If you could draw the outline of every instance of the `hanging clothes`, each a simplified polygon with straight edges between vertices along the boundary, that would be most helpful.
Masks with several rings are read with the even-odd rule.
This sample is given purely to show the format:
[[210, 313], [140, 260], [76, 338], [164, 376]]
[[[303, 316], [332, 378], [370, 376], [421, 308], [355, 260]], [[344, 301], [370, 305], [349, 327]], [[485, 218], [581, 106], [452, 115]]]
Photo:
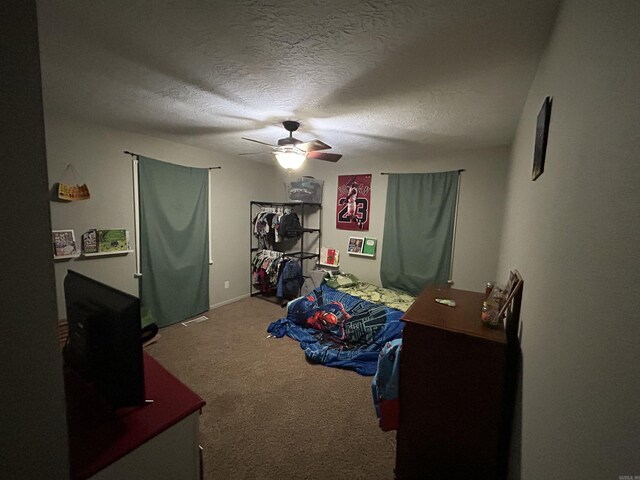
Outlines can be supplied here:
[[303, 278], [301, 264], [297, 259], [287, 259], [282, 267], [282, 272], [278, 280], [277, 289], [277, 296], [280, 298], [292, 299], [298, 297], [303, 283]]
[[278, 298], [287, 299], [292, 299], [298, 297], [303, 283], [303, 278], [301, 265], [299, 260], [293, 258], [285, 257], [282, 252], [273, 251], [264, 249], [257, 252], [252, 260], [252, 283], [255, 288], [266, 294], [275, 294]]
[[274, 293], [277, 287], [278, 276], [283, 258], [283, 253], [266, 249], [258, 251], [252, 260], [252, 284], [263, 293]]
[[288, 209], [265, 207], [252, 218], [254, 236], [258, 239], [258, 248], [269, 250], [274, 250], [276, 245], [287, 239], [299, 237], [302, 232], [299, 217]]

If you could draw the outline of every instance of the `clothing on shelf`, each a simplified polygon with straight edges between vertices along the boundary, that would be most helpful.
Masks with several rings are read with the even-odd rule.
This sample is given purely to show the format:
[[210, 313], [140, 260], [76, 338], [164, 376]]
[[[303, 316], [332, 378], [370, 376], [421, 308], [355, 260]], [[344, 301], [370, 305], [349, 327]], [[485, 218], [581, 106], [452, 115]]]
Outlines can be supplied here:
[[286, 239], [297, 238], [303, 233], [298, 215], [289, 209], [276, 208], [270, 207], [264, 207], [252, 218], [253, 230], [253, 234], [258, 240], [258, 248], [265, 249], [273, 249], [276, 244], [280, 243]]
[[252, 260], [252, 282], [254, 286], [262, 292], [265, 293], [275, 290], [278, 278], [278, 273], [280, 269], [280, 264], [283, 259], [283, 253], [265, 249], [258, 251]]
[[258, 248], [267, 249], [272, 248], [275, 242], [275, 232], [272, 228], [273, 219], [276, 215], [276, 212], [274, 208], [264, 208], [260, 210], [252, 220], [253, 228], [253, 234], [258, 240]]
[[[283, 305], [284, 301], [298, 297], [301, 293], [304, 281], [313, 269], [318, 260], [322, 237], [322, 205], [302, 202], [270, 202], [250, 201], [250, 259], [252, 263], [250, 270], [250, 295]], [[311, 225], [304, 225], [310, 221]]]
[[285, 260], [284, 264], [281, 267], [281, 271], [278, 279], [277, 290], [277, 296], [280, 298], [286, 298], [290, 299], [298, 297], [303, 283], [302, 267], [298, 260], [289, 258]]
[[252, 259], [252, 282], [254, 287], [264, 293], [276, 294], [277, 298], [284, 298], [289, 299], [298, 297], [303, 281], [302, 272], [300, 263], [297, 259], [285, 257], [281, 251], [266, 250], [259, 250]]

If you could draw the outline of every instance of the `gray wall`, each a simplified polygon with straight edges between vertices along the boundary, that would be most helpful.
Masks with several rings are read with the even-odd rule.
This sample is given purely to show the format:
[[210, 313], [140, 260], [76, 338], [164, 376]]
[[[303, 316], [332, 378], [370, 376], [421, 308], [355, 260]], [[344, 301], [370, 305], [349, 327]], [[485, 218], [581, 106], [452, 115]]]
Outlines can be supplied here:
[[[520, 269], [525, 281], [522, 315], [524, 369], [521, 440], [522, 478], [532, 480], [556, 478], [577, 479], [615, 479], [623, 475], [640, 475], [640, 368], [638, 296], [640, 286], [638, 238], [640, 234], [640, 176], [638, 166], [640, 155], [640, 28], [640, 3], [634, 0], [608, 2], [592, 1], [567, 1], [562, 8], [522, 114], [511, 158], [499, 272], [505, 276], [510, 268]], [[536, 116], [546, 95], [554, 96], [545, 172], [537, 181], [531, 182], [531, 174]]]
[[[393, 158], [352, 158], [347, 155], [335, 164], [316, 160], [306, 161], [303, 167], [289, 177], [282, 173], [283, 182], [301, 175], [309, 175], [324, 181], [323, 206], [323, 244], [340, 250], [340, 269], [354, 274], [362, 280], [380, 285], [379, 269], [383, 240], [384, 219], [386, 207], [387, 177], [380, 172], [405, 173], [434, 172], [464, 169], [461, 179], [459, 207], [453, 271], [452, 277], [457, 288], [481, 291], [488, 280], [495, 280], [505, 193], [505, 183], [509, 150], [506, 146], [484, 149], [426, 153], [421, 159], [407, 159], [399, 155]], [[370, 230], [366, 232], [337, 230], [335, 226], [338, 175], [372, 173], [371, 215]], [[375, 259], [347, 255], [348, 236], [360, 236], [364, 234], [378, 239], [377, 255]], [[498, 279], [504, 281], [506, 277]]]
[[[637, 457], [640, 426], [637, 340], [640, 336], [636, 301], [640, 280], [638, 272], [638, 175], [640, 109], [637, 83], [640, 73], [638, 17], [640, 5], [630, 0], [609, 4], [593, 1], [566, 1], [526, 103], [511, 155], [506, 202], [501, 189], [505, 150], [436, 155], [419, 163], [397, 159], [344, 159], [336, 165], [311, 164], [300, 173], [325, 179], [325, 244], [344, 249], [349, 232], [335, 231], [333, 205], [337, 174], [373, 173], [374, 184], [372, 236], [382, 237], [384, 199], [385, 183], [379, 171], [432, 171], [467, 168], [463, 176], [461, 206], [454, 272], [457, 287], [479, 290], [487, 277], [506, 277], [510, 268], [518, 268], [524, 276], [523, 331], [524, 376], [522, 420], [522, 478], [611, 478], [640, 472]], [[3, 342], [3, 391], [2, 477], [30, 478], [45, 470], [52, 479], [68, 476], [62, 384], [55, 335], [55, 304], [44, 165], [40, 103], [33, 2], [3, 2], [3, 17], [9, 8], [12, 20], [3, 31], [2, 120], [2, 155], [6, 186], [1, 191], [3, 233], [19, 239], [9, 254], [3, 250], [2, 301], [4, 309]], [[216, 231], [213, 247], [220, 253], [212, 268], [212, 304], [247, 294], [246, 250], [248, 239], [244, 215], [250, 198], [283, 198], [282, 180], [266, 184], [262, 178], [281, 175], [270, 168], [143, 136], [47, 118], [47, 145], [50, 149], [49, 180], [53, 184], [68, 162], [74, 163], [92, 191], [92, 200], [68, 205], [52, 204], [53, 228], [74, 228], [77, 234], [92, 226], [132, 226], [130, 160], [120, 152], [126, 149], [194, 166], [224, 165], [213, 182], [214, 207], [239, 208], [236, 220]], [[135, 293], [133, 255], [119, 258], [67, 262], [55, 265], [58, 282], [69, 266]], [[546, 172], [535, 182], [530, 181], [535, 118], [545, 95], [555, 97]], [[378, 280], [378, 261], [343, 257], [343, 267], [370, 281]], [[500, 227], [500, 204], [506, 205], [499, 264], [495, 270], [496, 241]], [[224, 279], [232, 282], [229, 291], [222, 289]], [[480, 166], [482, 158], [490, 160], [491, 167]], [[220, 223], [231, 217], [220, 213]]]
[[[122, 153], [127, 150], [160, 160], [196, 167], [222, 166], [222, 170], [213, 170], [211, 184], [211, 209], [213, 264], [210, 270], [210, 304], [214, 306], [231, 301], [249, 293], [249, 201], [258, 198], [271, 199], [282, 193], [281, 182], [269, 181], [277, 177], [274, 166], [250, 162], [240, 157], [232, 157], [156, 138], [74, 121], [47, 114], [46, 119], [46, 135], [50, 186], [64, 177], [67, 164], [72, 164], [89, 187], [91, 199], [67, 203], [52, 202], [51, 207], [51, 220], [54, 229], [74, 229], [77, 241], [82, 233], [91, 228], [128, 228], [132, 242], [134, 225], [131, 157]], [[130, 293], [138, 295], [134, 255], [98, 257], [55, 262], [59, 318], [65, 317], [62, 283], [68, 269], [72, 269]], [[229, 289], [224, 288], [224, 281], [229, 281]]]
[[[341, 268], [355, 274], [363, 280], [379, 284], [379, 265], [384, 223], [387, 177], [380, 175], [381, 171], [406, 172], [422, 172], [466, 169], [462, 177], [453, 278], [459, 288], [481, 290], [487, 280], [495, 279], [508, 149], [504, 147], [489, 149], [431, 154], [426, 159], [414, 160], [379, 158], [360, 159], [347, 157], [336, 164], [312, 160], [291, 176], [274, 164], [257, 163], [155, 138], [62, 118], [53, 114], [46, 117], [46, 132], [50, 186], [64, 178], [66, 166], [72, 163], [92, 194], [89, 200], [66, 203], [51, 202], [51, 216], [53, 229], [74, 229], [77, 240], [84, 231], [97, 227], [110, 228], [123, 227], [128, 229], [133, 241], [133, 217], [131, 156], [122, 154], [124, 149], [162, 160], [199, 167], [221, 165], [223, 169], [212, 171], [213, 262], [210, 281], [210, 303], [214, 306], [229, 302], [248, 294], [249, 200], [286, 201], [285, 182], [300, 175], [311, 175], [324, 181], [323, 244], [341, 249]], [[378, 253], [376, 259], [348, 256], [345, 251], [350, 232], [335, 229], [335, 200], [338, 174], [372, 173], [372, 220], [368, 235], [379, 238]], [[55, 262], [59, 318], [65, 317], [62, 283], [66, 272], [70, 268], [131, 293], [138, 294], [134, 254]], [[224, 289], [224, 281], [229, 281], [230, 289]]]
[[33, 1], [11, 0], [0, 5], [0, 16], [3, 20], [0, 36], [0, 57], [2, 61], [2, 74], [0, 78], [0, 157], [2, 161], [2, 186], [0, 190], [0, 232], [5, 246], [0, 251], [0, 304], [2, 308], [0, 400], [0, 479], [68, 478], [67, 436], [61, 358], [57, 346], [55, 289], [50, 227], [37, 29], [35, 5]]

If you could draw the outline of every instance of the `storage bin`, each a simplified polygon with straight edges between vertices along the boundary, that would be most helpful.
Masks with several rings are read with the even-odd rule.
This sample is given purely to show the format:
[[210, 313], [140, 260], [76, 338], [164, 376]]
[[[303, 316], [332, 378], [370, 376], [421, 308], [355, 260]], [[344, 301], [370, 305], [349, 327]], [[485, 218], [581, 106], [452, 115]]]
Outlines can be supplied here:
[[286, 183], [287, 191], [288, 201], [293, 202], [315, 203], [322, 204], [322, 199], [323, 181], [309, 176], [304, 176]]

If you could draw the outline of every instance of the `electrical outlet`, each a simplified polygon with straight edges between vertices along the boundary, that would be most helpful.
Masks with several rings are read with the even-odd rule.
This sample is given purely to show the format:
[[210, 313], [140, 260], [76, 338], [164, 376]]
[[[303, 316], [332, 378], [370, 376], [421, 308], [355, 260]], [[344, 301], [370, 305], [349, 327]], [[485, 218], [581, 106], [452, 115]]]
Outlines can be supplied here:
[[229, 281], [225, 281], [224, 283], [224, 287], [225, 289], [229, 289], [230, 285]]

